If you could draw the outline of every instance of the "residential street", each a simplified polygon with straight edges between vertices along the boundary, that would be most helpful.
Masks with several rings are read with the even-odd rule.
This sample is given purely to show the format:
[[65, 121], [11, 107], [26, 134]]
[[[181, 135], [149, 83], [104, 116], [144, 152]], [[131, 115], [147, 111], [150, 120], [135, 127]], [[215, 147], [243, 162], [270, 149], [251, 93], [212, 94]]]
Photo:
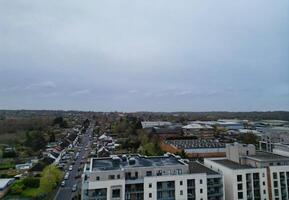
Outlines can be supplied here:
[[[86, 151], [85, 150], [86, 146], [89, 145], [90, 145], [89, 138], [93, 131], [92, 125], [90, 128], [88, 128], [85, 134], [83, 134], [81, 142], [79, 145], [81, 148], [80, 152], [79, 150], [79, 155], [73, 166], [73, 167], [72, 171], [69, 171], [69, 176], [68, 180], [65, 181], [65, 186], [63, 187], [59, 187], [59, 188], [56, 195], [54, 199], [56, 200], [76, 199], [76, 197], [79, 193], [80, 194], [81, 181], [81, 177], [75, 178], [78, 174], [82, 174], [84, 164], [81, 164], [82, 156], [87, 157], [88, 152]], [[75, 192], [72, 191], [72, 188], [74, 184], [77, 184], [77, 191]], [[81, 167], [81, 171], [78, 171], [78, 168]], [[87, 160], [85, 159], [84, 159], [85, 161]]]

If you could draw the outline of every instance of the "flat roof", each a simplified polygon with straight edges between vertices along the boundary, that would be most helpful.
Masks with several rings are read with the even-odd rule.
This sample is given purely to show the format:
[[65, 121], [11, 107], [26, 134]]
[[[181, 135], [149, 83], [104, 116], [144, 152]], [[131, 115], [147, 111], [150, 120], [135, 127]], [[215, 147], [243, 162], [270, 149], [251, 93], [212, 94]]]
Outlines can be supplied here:
[[[149, 157], [137, 155], [132, 155], [134, 156], [120, 156], [105, 158], [96, 158], [92, 159], [92, 171], [100, 171], [117, 170], [134, 168], [141, 167], [156, 167], [163, 166], [180, 165], [184, 165], [186, 164], [182, 162], [181, 163], [180, 158], [175, 157], [174, 155], [162, 156], [157, 156]], [[129, 161], [133, 162], [135, 163], [129, 163], [131, 162]]]
[[242, 165], [234, 162], [227, 159], [218, 159], [214, 160], [211, 161], [213, 161], [228, 168], [235, 170], [242, 169], [252, 169], [253, 167], [246, 165]]
[[273, 161], [271, 162], [285, 161], [289, 161], [289, 157], [287, 157], [271, 153], [267, 152], [258, 151], [257, 150], [256, 155], [245, 156], [250, 159], [255, 160], [262, 162], [268, 162]]
[[198, 173], [205, 173], [210, 175], [214, 175], [219, 174], [219, 173], [205, 166], [200, 163], [196, 162], [190, 162], [189, 165], [189, 170], [191, 174]]

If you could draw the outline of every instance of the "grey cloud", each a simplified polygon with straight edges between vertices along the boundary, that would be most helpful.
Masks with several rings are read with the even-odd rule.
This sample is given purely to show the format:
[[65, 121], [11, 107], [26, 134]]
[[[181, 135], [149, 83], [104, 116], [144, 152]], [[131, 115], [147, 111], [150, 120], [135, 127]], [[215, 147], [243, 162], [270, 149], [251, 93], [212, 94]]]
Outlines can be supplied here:
[[154, 1], [150, 0], [133, 1], [129, 0], [115, 1], [114, 0], [81, 2], [72, 0], [57, 1], [15, 0], [2, 0], [0, 6], [0, 108], [57, 109], [120, 110], [128, 111], [145, 110], [165, 111], [184, 110], [271, 110], [288, 109], [289, 61], [289, 27], [288, 22], [289, 14], [289, 1], [253, 0], [240, 1], [222, 0], [217, 1], [199, 0], [192, 1], [186, 0], [177, 1], [167, 0]]

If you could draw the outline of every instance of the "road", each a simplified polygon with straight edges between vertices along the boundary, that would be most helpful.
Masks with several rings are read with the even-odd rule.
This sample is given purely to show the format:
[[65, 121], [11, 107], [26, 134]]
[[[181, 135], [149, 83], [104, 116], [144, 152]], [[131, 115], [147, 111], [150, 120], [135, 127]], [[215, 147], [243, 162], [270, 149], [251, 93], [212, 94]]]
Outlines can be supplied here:
[[[87, 129], [86, 133], [83, 134], [83, 137], [79, 146], [81, 147], [81, 149], [78, 157], [73, 166], [73, 170], [68, 172], [70, 173], [68, 180], [65, 181], [65, 187], [59, 187], [59, 188], [55, 196], [54, 200], [64, 200], [77, 199], [76, 197], [80, 190], [81, 184], [81, 178], [76, 179], [75, 176], [79, 173], [81, 173], [82, 173], [84, 164], [81, 164], [82, 157], [87, 155], [88, 152], [85, 151], [85, 147], [90, 144], [89, 139], [89, 137], [92, 133], [93, 130], [92, 126]], [[72, 192], [72, 186], [75, 184], [77, 184], [77, 190], [76, 192]], [[81, 165], [82, 168], [80, 172], [78, 170], [78, 169]]]

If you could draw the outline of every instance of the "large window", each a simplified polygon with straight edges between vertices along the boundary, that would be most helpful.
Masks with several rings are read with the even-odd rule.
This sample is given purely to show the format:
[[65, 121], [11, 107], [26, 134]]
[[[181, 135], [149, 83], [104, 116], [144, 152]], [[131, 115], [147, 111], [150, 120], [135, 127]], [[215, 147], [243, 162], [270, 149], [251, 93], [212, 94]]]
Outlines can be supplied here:
[[237, 181], [240, 182], [242, 181], [242, 175], [237, 175]]
[[152, 171], [146, 171], [146, 176], [152, 176]]
[[238, 192], [238, 199], [243, 199], [243, 192]]
[[112, 192], [112, 197], [115, 198], [120, 198], [120, 189], [113, 189]]

